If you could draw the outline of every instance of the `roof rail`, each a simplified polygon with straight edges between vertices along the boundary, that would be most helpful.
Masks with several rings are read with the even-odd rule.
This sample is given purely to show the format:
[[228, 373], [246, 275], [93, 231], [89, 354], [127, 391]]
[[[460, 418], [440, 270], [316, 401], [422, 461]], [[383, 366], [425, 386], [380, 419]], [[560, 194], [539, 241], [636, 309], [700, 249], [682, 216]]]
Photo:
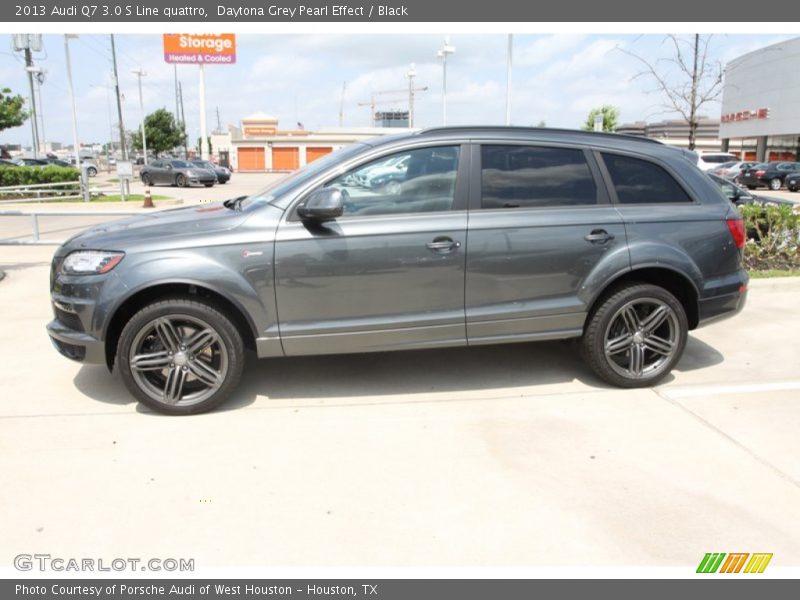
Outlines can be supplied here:
[[563, 133], [575, 135], [587, 135], [604, 137], [608, 137], [616, 139], [627, 139], [663, 145], [659, 140], [636, 135], [628, 134], [605, 132], [598, 132], [575, 129], [538, 127], [510, 126], [490, 126], [482, 125], [480, 126], [443, 126], [428, 128], [421, 130], [416, 134], [422, 136], [430, 134], [449, 132], [462, 132], [477, 131], [481, 132], [504, 131], [534, 132], [543, 133]]

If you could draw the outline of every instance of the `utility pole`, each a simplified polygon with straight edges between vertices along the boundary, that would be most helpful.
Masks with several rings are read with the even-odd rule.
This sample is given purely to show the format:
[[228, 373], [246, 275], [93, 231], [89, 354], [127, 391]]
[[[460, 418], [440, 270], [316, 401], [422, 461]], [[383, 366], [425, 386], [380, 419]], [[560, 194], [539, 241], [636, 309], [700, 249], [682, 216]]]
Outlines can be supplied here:
[[138, 86], [141, 122], [141, 130], [143, 153], [143, 159], [144, 165], [148, 165], [146, 136], [145, 125], [145, 113], [143, 104], [142, 85], [142, 77], [148, 74], [141, 68], [132, 70], [132, 73], [138, 77]]
[[209, 154], [207, 130], [206, 99], [204, 63], [199, 63], [199, 74], [200, 128], [200, 155], [203, 160], [209, 160]]
[[409, 128], [414, 128], [414, 79], [416, 76], [415, 65], [412, 63], [408, 72], [407, 73], [407, 77], [409, 81], [409, 97], [408, 101], [409, 109]]
[[442, 60], [443, 73], [442, 86], [442, 123], [445, 127], [447, 124], [447, 102], [446, 98], [447, 90], [447, 56], [455, 53], [455, 47], [450, 44], [449, 37], [445, 37], [443, 46], [437, 53], [437, 57]]
[[118, 121], [120, 140], [120, 146], [122, 159], [127, 162], [128, 157], [126, 144], [121, 101], [118, 72], [115, 48], [115, 41], [114, 34], [110, 34], [113, 67], [114, 83], [117, 103]]
[[344, 102], [347, 83], [345, 80], [342, 85], [340, 100], [339, 113], [339, 127], [341, 128], [343, 127], [344, 113]]
[[508, 126], [511, 124], [511, 101], [512, 79], [512, 67], [513, 45], [513, 34], [509, 34], [508, 37], [507, 62], [507, 79], [506, 102], [506, 106], [505, 125]]
[[174, 82], [175, 104], [175, 118], [177, 122], [179, 115], [179, 85], [177, 73], [177, 64], [173, 64], [174, 72]]
[[80, 154], [80, 146], [78, 132], [76, 107], [73, 83], [71, 67], [71, 60], [69, 46], [69, 40], [77, 38], [77, 34], [64, 34], [64, 44], [69, 95], [71, 104], [72, 118], [73, 150], [76, 168], [81, 169]]
[[183, 140], [184, 152], [183, 150], [184, 159], [188, 158], [187, 136], [182, 90], [182, 82], [178, 81], [178, 91], [180, 111], [180, 125], [183, 130]]
[[32, 51], [37, 51], [41, 50], [42, 44], [42, 38], [41, 34], [13, 34], [12, 39], [13, 49], [18, 52], [24, 52], [25, 64], [25, 69], [27, 74], [29, 87], [29, 96], [31, 108], [31, 115], [32, 149], [34, 157], [37, 158], [39, 153], [39, 141], [38, 122], [35, 89], [34, 84], [34, 75], [36, 68], [33, 62]]
[[222, 133], [220, 114], [219, 108], [220, 107], [216, 106], [216, 114], [217, 128], [217, 132]]

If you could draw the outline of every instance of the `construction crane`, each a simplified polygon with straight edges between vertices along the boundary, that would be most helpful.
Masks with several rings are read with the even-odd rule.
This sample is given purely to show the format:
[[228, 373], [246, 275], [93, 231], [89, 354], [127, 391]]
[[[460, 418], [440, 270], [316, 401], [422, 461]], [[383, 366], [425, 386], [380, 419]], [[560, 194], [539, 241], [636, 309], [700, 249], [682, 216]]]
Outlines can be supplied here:
[[[410, 84], [408, 89], [392, 90], [384, 90], [372, 92], [369, 102], [360, 102], [357, 106], [370, 106], [372, 125], [375, 126], [376, 120], [376, 115], [375, 106], [381, 104], [395, 104], [408, 102], [409, 108], [409, 126], [413, 126], [414, 93], [421, 92], [429, 90], [427, 86], [415, 88]], [[388, 94], [407, 94], [407, 97], [398, 97], [382, 99], [377, 97]], [[413, 82], [413, 77], [409, 79]]]

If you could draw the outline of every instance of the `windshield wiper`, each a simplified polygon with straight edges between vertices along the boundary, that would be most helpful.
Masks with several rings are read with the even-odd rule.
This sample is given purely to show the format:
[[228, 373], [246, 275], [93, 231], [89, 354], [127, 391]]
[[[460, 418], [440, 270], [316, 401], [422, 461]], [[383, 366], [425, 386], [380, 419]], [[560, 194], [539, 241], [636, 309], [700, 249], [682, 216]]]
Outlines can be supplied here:
[[241, 196], [235, 198], [224, 201], [223, 204], [226, 208], [229, 208], [235, 210], [239, 210], [242, 202], [248, 196]]

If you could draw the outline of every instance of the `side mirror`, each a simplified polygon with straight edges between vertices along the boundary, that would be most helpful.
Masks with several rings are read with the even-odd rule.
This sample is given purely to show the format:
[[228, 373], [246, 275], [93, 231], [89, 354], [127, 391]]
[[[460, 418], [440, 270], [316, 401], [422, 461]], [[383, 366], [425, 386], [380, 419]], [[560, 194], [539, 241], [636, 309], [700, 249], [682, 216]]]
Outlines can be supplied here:
[[302, 206], [298, 207], [297, 213], [300, 218], [304, 220], [319, 221], [327, 221], [335, 219], [343, 214], [343, 200], [341, 191], [334, 188], [320, 188], [311, 193]]

